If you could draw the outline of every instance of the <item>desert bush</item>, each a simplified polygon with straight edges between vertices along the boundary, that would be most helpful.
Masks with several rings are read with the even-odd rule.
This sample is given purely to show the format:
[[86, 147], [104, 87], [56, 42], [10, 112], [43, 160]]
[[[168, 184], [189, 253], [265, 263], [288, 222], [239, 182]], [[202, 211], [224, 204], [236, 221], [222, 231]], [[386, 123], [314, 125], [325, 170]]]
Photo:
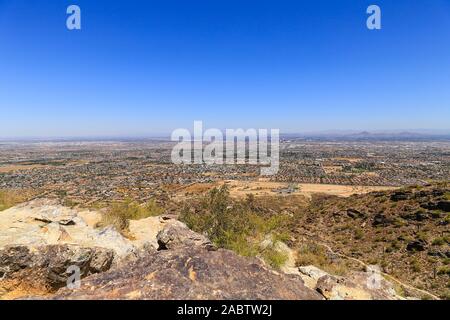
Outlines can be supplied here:
[[277, 269], [284, 265], [288, 259], [288, 257], [286, 253], [277, 250], [272, 246], [268, 247], [262, 251], [261, 256], [270, 266]]
[[421, 267], [420, 263], [417, 259], [413, 259], [410, 263], [411, 268], [413, 272], [417, 272], [416, 273], [421, 271]]
[[437, 274], [440, 275], [450, 275], [450, 267], [448, 266], [442, 266], [437, 269]]
[[435, 246], [441, 246], [447, 243], [449, 239], [448, 239], [445, 237], [438, 237], [440, 238], [436, 238], [432, 241], [432, 245]]
[[444, 300], [450, 300], [450, 290], [445, 290], [444, 293], [441, 294], [440, 298]]
[[427, 241], [428, 239], [428, 234], [424, 231], [426, 230], [421, 230], [423, 231], [418, 232], [416, 236], [416, 238], [423, 241]]
[[360, 229], [355, 229], [354, 234], [355, 232], [355, 239], [359, 240], [363, 238], [364, 236], [364, 231]]
[[211, 190], [207, 195], [202, 197], [199, 202], [195, 207], [190, 203], [186, 204], [181, 213], [180, 220], [186, 223], [188, 227], [197, 232], [206, 234], [211, 241], [220, 248], [230, 249], [243, 256], [261, 256], [266, 262], [275, 267], [283, 264], [287, 257], [283, 257], [281, 253], [275, 253], [275, 249], [260, 248], [259, 244], [267, 235], [271, 235], [273, 242], [288, 238], [285, 233], [289, 217], [285, 215], [267, 215], [263, 213], [255, 213], [255, 198], [248, 198], [242, 201], [233, 200], [230, 196], [228, 188], [225, 184], [224, 186]]
[[326, 249], [324, 247], [314, 243], [308, 243], [302, 245], [298, 251], [297, 254], [296, 266], [302, 266], [313, 265], [331, 274], [338, 275], [345, 275], [349, 269], [344, 260], [334, 261], [329, 257]]
[[302, 246], [298, 252], [297, 265], [302, 266], [313, 265], [318, 266], [322, 266], [328, 264], [328, 258], [325, 250], [323, 247], [313, 244], [307, 244]]

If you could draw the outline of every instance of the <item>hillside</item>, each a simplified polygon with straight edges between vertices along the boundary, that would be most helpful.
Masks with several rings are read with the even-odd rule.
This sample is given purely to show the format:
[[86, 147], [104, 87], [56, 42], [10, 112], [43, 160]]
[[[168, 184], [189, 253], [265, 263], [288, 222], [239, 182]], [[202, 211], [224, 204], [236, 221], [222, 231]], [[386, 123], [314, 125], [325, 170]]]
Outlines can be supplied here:
[[[130, 202], [99, 210], [65, 207], [56, 200], [41, 199], [21, 204], [0, 212], [0, 299], [31, 298], [77, 299], [81, 298], [108, 299], [373, 299], [449, 299], [449, 217], [450, 191], [446, 183], [341, 197], [315, 193], [311, 199], [298, 195], [231, 198], [227, 186], [187, 197], [183, 201], [169, 204], [169, 209], [157, 207], [151, 202], [141, 206]], [[80, 266], [82, 274], [81, 288], [74, 291], [66, 287], [67, 268], [72, 265]]]
[[[384, 272], [411, 285], [434, 293], [444, 298], [449, 298], [450, 252], [450, 191], [447, 182], [421, 187], [411, 187], [389, 192], [375, 192], [364, 195], [356, 195], [346, 198], [322, 195], [315, 195], [305, 211], [296, 215], [296, 223], [292, 231], [297, 240], [296, 247], [301, 251], [305, 251], [305, 243], [310, 243], [306, 248], [322, 243], [328, 245], [335, 252], [358, 259], [367, 264], [380, 266]], [[332, 263], [325, 258], [323, 264]], [[340, 271], [345, 273], [345, 265]], [[321, 253], [325, 250], [315, 250]]]

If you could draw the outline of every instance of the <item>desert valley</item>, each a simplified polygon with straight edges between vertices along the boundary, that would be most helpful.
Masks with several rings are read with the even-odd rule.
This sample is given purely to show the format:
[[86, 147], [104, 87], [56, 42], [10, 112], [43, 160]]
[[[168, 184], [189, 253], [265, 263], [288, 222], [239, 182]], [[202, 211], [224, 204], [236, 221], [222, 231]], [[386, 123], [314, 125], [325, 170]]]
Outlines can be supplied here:
[[[0, 142], [0, 299], [34, 298], [55, 299], [433, 299], [448, 299], [450, 295], [450, 229], [450, 143], [445, 140], [428, 141], [368, 139], [344, 140], [291, 138], [282, 139], [280, 147], [280, 170], [276, 176], [260, 177], [256, 165], [176, 165], [169, 161], [173, 143], [162, 139], [145, 140]], [[72, 289], [68, 283], [72, 276], [71, 265], [80, 269], [80, 285]]]

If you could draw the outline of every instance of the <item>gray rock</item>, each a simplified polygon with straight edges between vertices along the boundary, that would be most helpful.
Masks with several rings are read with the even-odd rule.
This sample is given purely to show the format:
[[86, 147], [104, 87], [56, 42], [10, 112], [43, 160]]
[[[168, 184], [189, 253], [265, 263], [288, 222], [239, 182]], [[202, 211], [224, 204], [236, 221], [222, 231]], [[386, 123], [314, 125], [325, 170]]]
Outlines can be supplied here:
[[376, 271], [373, 270], [369, 272], [355, 272], [346, 277], [340, 277], [329, 275], [321, 277], [317, 282], [317, 291], [323, 295], [326, 299], [333, 300], [402, 300], [403, 298], [397, 295], [391, 283], [386, 280]]
[[428, 245], [426, 241], [421, 239], [417, 239], [408, 243], [406, 249], [409, 251], [424, 251], [427, 247]]
[[314, 266], [301, 266], [300, 268], [299, 266], [299, 271], [303, 274], [307, 276], [313, 278], [311, 279], [317, 280], [322, 277], [330, 274]]
[[71, 225], [75, 224], [74, 219], [77, 215], [76, 211], [69, 210], [56, 206], [46, 206], [34, 214], [33, 217], [35, 220], [50, 223], [54, 222], [63, 225]]
[[48, 245], [77, 245], [81, 247], [101, 247], [114, 250], [116, 256], [120, 258], [133, 253], [136, 249], [133, 243], [129, 240], [125, 238], [116, 230], [112, 227], [108, 227], [100, 230], [88, 225], [78, 214], [76, 210], [64, 207], [53, 202], [41, 199], [40, 201], [34, 201], [3, 211], [0, 215], [0, 249], [11, 245], [20, 246], [26, 246], [31, 249]]
[[206, 248], [213, 251], [216, 247], [212, 244], [208, 238], [191, 230], [184, 224], [178, 221], [174, 220], [166, 224], [162, 230], [158, 232], [157, 237], [158, 246], [158, 250], [171, 250], [175, 248], [183, 246], [194, 247], [198, 247], [198, 246]]

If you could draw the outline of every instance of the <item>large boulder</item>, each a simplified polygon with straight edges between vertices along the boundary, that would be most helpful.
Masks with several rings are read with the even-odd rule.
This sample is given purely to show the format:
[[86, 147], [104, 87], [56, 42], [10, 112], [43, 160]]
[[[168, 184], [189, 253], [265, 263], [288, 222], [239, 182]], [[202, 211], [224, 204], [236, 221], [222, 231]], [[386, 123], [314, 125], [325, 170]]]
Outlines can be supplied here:
[[202, 246], [184, 246], [180, 245], [168, 250], [149, 250], [145, 252], [136, 260], [116, 267], [107, 272], [91, 276], [82, 281], [81, 288], [73, 290], [66, 288], [61, 289], [54, 299], [191, 299], [300, 299], [314, 300], [323, 298], [316, 292], [306, 287], [301, 279], [297, 276], [276, 272], [266, 267], [259, 259], [242, 257], [228, 250], [221, 249], [212, 251]]
[[183, 223], [179, 221], [175, 220], [170, 220], [162, 230], [158, 233], [156, 237], [158, 245], [158, 250], [163, 250], [172, 249], [183, 246], [192, 247], [198, 247], [198, 246], [206, 248], [209, 250], [214, 250], [215, 246], [212, 244], [208, 238], [191, 230]]
[[99, 213], [85, 211], [81, 216], [78, 211], [60, 205], [52, 200], [40, 199], [17, 206], [1, 212], [0, 217], [0, 249], [13, 245], [18, 246], [25, 246], [31, 249], [48, 245], [76, 245], [82, 247], [98, 247], [113, 250], [118, 258], [131, 254], [136, 250], [136, 246], [129, 240], [125, 238], [116, 230], [112, 227], [97, 229], [87, 223], [84, 219], [89, 219], [89, 216], [97, 217]]
[[31, 249], [25, 246], [10, 246], [0, 251], [0, 298], [15, 298], [32, 294], [44, 295], [53, 293], [58, 289], [66, 285], [69, 278], [73, 273], [69, 267], [75, 268], [80, 271], [80, 278], [93, 274], [106, 271], [111, 267], [114, 259], [114, 251], [102, 248], [88, 248], [75, 246], [61, 245], [50, 245]]

